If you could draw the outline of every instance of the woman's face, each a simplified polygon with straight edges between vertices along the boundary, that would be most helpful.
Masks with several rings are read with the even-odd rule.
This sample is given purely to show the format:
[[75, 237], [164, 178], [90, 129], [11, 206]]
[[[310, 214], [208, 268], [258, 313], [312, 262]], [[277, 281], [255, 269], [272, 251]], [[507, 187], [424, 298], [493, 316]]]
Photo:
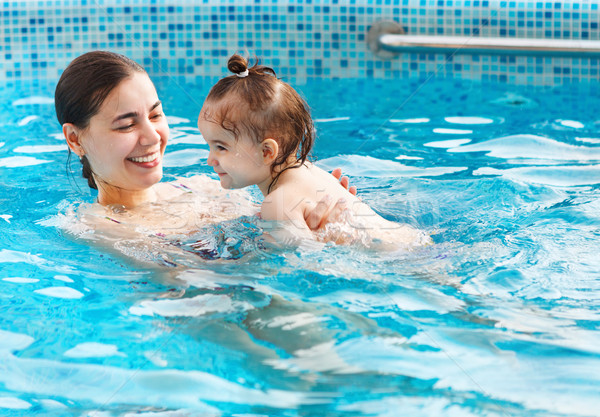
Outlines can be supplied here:
[[91, 118], [88, 127], [81, 132], [79, 140], [82, 149], [89, 161], [100, 193], [131, 191], [144, 191], [162, 179], [162, 161], [169, 134], [169, 128], [154, 86], [146, 73], [135, 72], [132, 76], [124, 80], [107, 96], [98, 113]]

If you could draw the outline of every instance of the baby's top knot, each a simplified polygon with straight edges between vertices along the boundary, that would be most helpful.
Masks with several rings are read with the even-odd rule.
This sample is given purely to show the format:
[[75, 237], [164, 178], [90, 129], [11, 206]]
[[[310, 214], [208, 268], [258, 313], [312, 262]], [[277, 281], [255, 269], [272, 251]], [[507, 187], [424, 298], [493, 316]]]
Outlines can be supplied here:
[[230, 57], [227, 66], [228, 70], [235, 74], [238, 78], [244, 78], [249, 75], [248, 60], [240, 55], [239, 54], [235, 54]]

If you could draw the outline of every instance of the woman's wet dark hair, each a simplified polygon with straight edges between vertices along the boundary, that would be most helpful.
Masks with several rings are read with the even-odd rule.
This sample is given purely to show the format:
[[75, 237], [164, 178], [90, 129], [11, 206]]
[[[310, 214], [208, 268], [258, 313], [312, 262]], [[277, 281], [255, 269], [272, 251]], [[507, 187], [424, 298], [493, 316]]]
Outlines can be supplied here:
[[[145, 73], [144, 69], [134, 61], [122, 55], [106, 51], [93, 51], [82, 55], [74, 59], [67, 67], [62, 74], [55, 90], [55, 106], [57, 118], [60, 124], [71, 123], [82, 130], [88, 127], [90, 120], [100, 109], [103, 103], [112, 90], [135, 72]], [[82, 176], [88, 180], [88, 184], [91, 188], [98, 189], [92, 174], [92, 169], [86, 156], [82, 156], [81, 161], [83, 165]], [[71, 153], [69, 149], [69, 162]]]
[[[283, 171], [300, 166], [307, 160], [314, 142], [314, 127], [308, 105], [290, 85], [278, 79], [273, 69], [259, 64], [258, 59], [251, 68], [247, 59], [235, 53], [228, 61], [228, 68], [234, 75], [223, 78], [213, 86], [206, 99], [207, 104], [217, 104], [212, 110], [209, 105], [200, 117], [218, 123], [225, 129], [233, 133], [236, 138], [241, 134], [247, 134], [259, 143], [266, 138], [272, 138], [278, 142], [280, 152], [270, 169], [274, 176], [269, 188], [269, 192]], [[291, 156], [295, 156], [295, 163], [281, 170], [276, 169], [286, 163]]]

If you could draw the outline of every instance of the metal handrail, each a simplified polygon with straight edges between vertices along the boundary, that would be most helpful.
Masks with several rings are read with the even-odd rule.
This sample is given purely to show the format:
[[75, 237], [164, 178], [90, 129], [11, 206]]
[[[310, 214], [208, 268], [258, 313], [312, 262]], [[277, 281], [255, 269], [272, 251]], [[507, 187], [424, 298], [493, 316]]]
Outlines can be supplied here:
[[491, 38], [487, 37], [462, 37], [399, 35], [381, 35], [380, 39], [381, 49], [392, 52], [423, 52], [440, 53], [496, 54], [509, 55], [578, 56], [586, 55], [600, 56], [600, 41], [570, 40], [554, 39], [550, 40], [544, 39]]
[[474, 37], [405, 35], [400, 27], [394, 22], [379, 22], [370, 29], [368, 37], [370, 49], [381, 57], [390, 58], [402, 53], [416, 52], [421, 53], [481, 54], [575, 57], [600, 57], [600, 41], [584, 40], [510, 38]]

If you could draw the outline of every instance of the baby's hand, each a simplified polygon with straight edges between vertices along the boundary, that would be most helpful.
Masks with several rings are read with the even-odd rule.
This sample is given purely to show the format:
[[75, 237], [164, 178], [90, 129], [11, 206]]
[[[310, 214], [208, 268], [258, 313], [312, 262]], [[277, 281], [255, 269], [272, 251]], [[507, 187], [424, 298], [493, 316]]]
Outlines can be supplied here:
[[335, 168], [331, 173], [335, 178], [339, 180], [340, 184], [349, 191], [352, 195], [357, 195], [357, 188], [354, 186], [349, 187], [349, 178], [346, 176], [342, 176], [342, 169], [340, 168]]

